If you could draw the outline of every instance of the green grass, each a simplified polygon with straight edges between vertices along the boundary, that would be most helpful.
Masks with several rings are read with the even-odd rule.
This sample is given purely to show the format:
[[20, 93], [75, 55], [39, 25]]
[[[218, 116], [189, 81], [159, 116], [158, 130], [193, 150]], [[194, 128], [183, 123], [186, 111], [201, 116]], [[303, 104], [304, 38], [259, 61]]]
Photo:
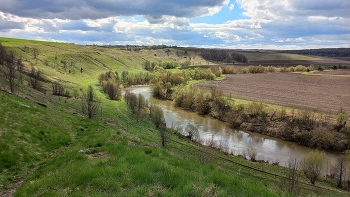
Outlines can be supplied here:
[[[85, 90], [88, 84], [92, 84], [101, 102], [102, 110], [94, 120], [87, 119], [81, 113], [81, 104], [79, 99], [67, 99], [42, 93], [20, 84], [16, 84], [16, 96], [0, 91], [0, 193], [8, 188], [13, 188], [13, 184], [19, 181], [24, 181], [16, 191], [15, 196], [215, 196], [289, 196], [278, 186], [280, 181], [275, 175], [269, 175], [264, 172], [284, 175], [285, 168], [267, 164], [253, 163], [236, 156], [229, 156], [212, 149], [198, 146], [173, 134], [165, 149], [160, 146], [159, 132], [148, 118], [138, 122], [124, 102], [107, 100], [97, 84], [97, 74], [110, 69], [114, 71], [133, 70], [140, 71], [143, 58], [156, 58], [147, 56], [142, 52], [138, 53], [121, 50], [67, 44], [0, 38], [2, 44], [14, 50], [22, 56], [26, 65], [34, 64], [49, 78], [58, 79], [69, 89]], [[74, 58], [76, 65], [84, 66], [83, 72], [69, 73], [61, 67], [46, 66], [43, 61], [48, 60], [50, 64], [60, 60]], [[303, 184], [302, 195], [342, 196], [348, 194], [319, 189]], [[20, 50], [25, 46], [39, 48], [41, 52], [36, 62], [31, 55]], [[319, 186], [334, 189], [332, 184], [323, 181], [315, 183]], [[204, 163], [200, 162], [199, 157], [204, 152], [208, 160]], [[0, 75], [0, 85], [5, 88], [8, 84]], [[47, 108], [40, 106], [38, 102], [47, 105]], [[104, 62], [109, 68], [104, 67], [100, 62]], [[55, 60], [56, 50], [59, 58]], [[45, 87], [50, 88], [49, 82]], [[120, 58], [117, 62], [114, 57]]]

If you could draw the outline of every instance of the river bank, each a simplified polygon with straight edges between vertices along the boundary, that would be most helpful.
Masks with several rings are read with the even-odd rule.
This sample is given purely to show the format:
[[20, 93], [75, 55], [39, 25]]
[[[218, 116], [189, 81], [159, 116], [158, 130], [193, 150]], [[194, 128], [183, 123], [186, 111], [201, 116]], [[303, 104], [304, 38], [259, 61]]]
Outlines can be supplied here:
[[[187, 111], [175, 106], [172, 101], [166, 100], [160, 100], [152, 98], [152, 92], [150, 86], [139, 86], [129, 89], [136, 94], [141, 94], [148, 100], [152, 100], [163, 109], [167, 127], [171, 128], [179, 125], [183, 127], [189, 123], [193, 124], [198, 128], [200, 137], [203, 143], [213, 141], [215, 144], [227, 147], [227, 152], [236, 155], [242, 155], [247, 154], [247, 152], [251, 150], [256, 152], [256, 159], [267, 161], [270, 163], [278, 163], [282, 166], [287, 166], [287, 163], [290, 158], [297, 158], [295, 159], [300, 160], [306, 155], [314, 149], [304, 146], [294, 142], [286, 141], [273, 137], [240, 129], [232, 129], [229, 124], [221, 121], [210, 116], [201, 116], [194, 112]], [[341, 155], [339, 151], [326, 151], [327, 157], [330, 163], [336, 160], [337, 157]]]

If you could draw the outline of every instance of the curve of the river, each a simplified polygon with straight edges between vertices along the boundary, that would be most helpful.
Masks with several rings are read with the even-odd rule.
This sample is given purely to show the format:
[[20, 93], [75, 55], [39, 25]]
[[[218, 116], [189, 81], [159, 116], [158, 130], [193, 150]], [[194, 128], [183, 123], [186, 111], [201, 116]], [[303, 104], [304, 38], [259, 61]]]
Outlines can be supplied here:
[[[257, 152], [257, 159], [273, 162], [279, 162], [279, 165], [286, 166], [290, 158], [295, 158], [300, 161], [302, 158], [314, 149], [303, 146], [293, 142], [284, 141], [280, 139], [247, 131], [235, 130], [232, 129], [225, 123], [209, 116], [201, 116], [195, 113], [183, 110], [177, 107], [174, 107], [171, 101], [158, 100], [153, 98], [150, 86], [136, 86], [129, 89], [132, 92], [136, 94], [141, 94], [148, 100], [152, 100], [163, 109], [167, 127], [170, 127], [178, 125], [184, 127], [189, 123], [193, 124], [198, 128], [200, 137], [204, 142], [213, 139], [218, 144], [225, 145], [230, 153], [236, 154], [244, 154], [244, 151], [253, 150]], [[330, 166], [341, 153], [334, 151], [327, 151], [326, 153], [328, 160], [328, 165], [324, 166]]]

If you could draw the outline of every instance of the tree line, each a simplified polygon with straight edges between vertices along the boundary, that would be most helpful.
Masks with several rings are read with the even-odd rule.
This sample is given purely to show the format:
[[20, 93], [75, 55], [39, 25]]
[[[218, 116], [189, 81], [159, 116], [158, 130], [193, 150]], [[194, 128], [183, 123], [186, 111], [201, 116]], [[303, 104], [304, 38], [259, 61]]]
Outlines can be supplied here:
[[233, 50], [215, 49], [202, 49], [200, 52], [200, 54], [205, 60], [210, 61], [216, 61], [228, 63], [240, 62], [244, 63], [248, 62], [248, 59], [242, 54], [235, 52], [231, 51]]
[[322, 56], [333, 57], [350, 57], [350, 48], [325, 48], [323, 49], [314, 49], [296, 50], [286, 50], [280, 51], [278, 52], [289, 53], [297, 54], [308, 55]]

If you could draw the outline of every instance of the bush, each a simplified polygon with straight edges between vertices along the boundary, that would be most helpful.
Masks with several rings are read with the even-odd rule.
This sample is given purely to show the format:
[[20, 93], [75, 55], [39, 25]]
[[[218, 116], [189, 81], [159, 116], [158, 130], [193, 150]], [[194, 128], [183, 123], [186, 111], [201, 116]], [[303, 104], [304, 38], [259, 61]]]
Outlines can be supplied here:
[[154, 105], [152, 105], [150, 109], [150, 116], [152, 121], [156, 126], [158, 128], [165, 128], [166, 126], [165, 120], [164, 117], [164, 113], [162, 109], [158, 106]]
[[244, 119], [241, 114], [237, 112], [232, 111], [228, 113], [227, 116], [226, 120], [227, 122], [231, 127], [235, 129], [235, 128], [239, 128], [242, 124], [244, 120]]
[[248, 69], [248, 73], [264, 73], [265, 72], [265, 68], [262, 66], [249, 66]]
[[196, 126], [190, 123], [189, 122], [185, 128], [185, 130], [189, 139], [193, 141], [198, 140], [199, 138], [199, 132], [197, 128], [195, 127]]
[[312, 132], [312, 137], [310, 143], [311, 146], [314, 146], [321, 149], [326, 149], [333, 145], [334, 141], [334, 132], [332, 131], [328, 128], [321, 125], [318, 125]]
[[222, 73], [225, 74], [236, 74], [237, 72], [235, 68], [233, 67], [235, 66], [226, 66], [228, 67], [223, 67], [222, 69]]
[[295, 67], [294, 71], [297, 72], [303, 72], [307, 71], [307, 68], [305, 66], [299, 65]]
[[259, 117], [257, 116], [262, 116], [266, 114], [264, 107], [262, 103], [252, 102], [251, 103], [247, 105], [246, 110], [247, 114], [252, 118]]
[[104, 92], [108, 95], [111, 100], [120, 100], [121, 96], [121, 89], [118, 82], [106, 81], [105, 80], [102, 84], [102, 88]]
[[314, 184], [318, 178], [321, 172], [325, 158], [325, 153], [317, 150], [311, 152], [307, 155], [305, 156], [301, 162], [301, 166], [302, 170], [306, 176], [306, 177], [310, 179], [311, 184], [315, 185]]
[[265, 71], [268, 72], [275, 72], [276, 70], [274, 67], [270, 66], [269, 66], [265, 68]]

